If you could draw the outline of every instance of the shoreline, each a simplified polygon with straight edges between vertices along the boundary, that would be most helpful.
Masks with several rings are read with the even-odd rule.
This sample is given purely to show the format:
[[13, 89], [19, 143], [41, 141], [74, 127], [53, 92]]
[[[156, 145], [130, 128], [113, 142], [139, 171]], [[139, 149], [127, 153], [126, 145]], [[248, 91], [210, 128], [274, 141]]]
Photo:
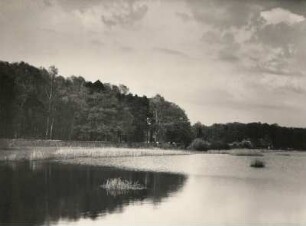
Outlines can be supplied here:
[[17, 161], [28, 160], [32, 161], [41, 160], [63, 160], [68, 159], [91, 158], [108, 158], [131, 157], [155, 156], [159, 156], [188, 155], [193, 153], [192, 152], [185, 150], [170, 149], [150, 148], [134, 148], [112, 147], [58, 147], [29, 146], [21, 148], [21, 147], [17, 148], [11, 147], [8, 149], [4, 150], [0, 148], [0, 161]]
[[164, 149], [187, 150], [181, 146], [176, 145], [168, 143], [159, 144], [155, 143], [147, 143], [143, 142], [133, 143], [119, 143], [104, 141], [88, 141], [66, 140], [57, 140], [35, 139], [26, 139], [22, 138], [12, 139], [0, 138], [0, 150], [19, 149], [23, 149], [43, 147], [46, 148], [61, 148], [65, 147], [82, 148], [121, 148], [150, 149], [155, 148], [160, 149]]
[[303, 152], [306, 150], [288, 149], [278, 149], [252, 148], [241, 148], [219, 149], [210, 149], [202, 151], [192, 150], [185, 147], [174, 144], [166, 143], [147, 143], [143, 142], [133, 143], [118, 143], [103, 141], [88, 141], [66, 140], [56, 140], [36, 139], [32, 139], [18, 138], [16, 139], [0, 138], [0, 150], [4, 151], [17, 150], [25, 150], [39, 148], [53, 149], [64, 148], [115, 148], [138, 149], [149, 149], [176, 150], [189, 152], [200, 153], [223, 154], [229, 154], [235, 150], [245, 150], [248, 152], [259, 152], [257, 151], [266, 152], [289, 152], [294, 151]]

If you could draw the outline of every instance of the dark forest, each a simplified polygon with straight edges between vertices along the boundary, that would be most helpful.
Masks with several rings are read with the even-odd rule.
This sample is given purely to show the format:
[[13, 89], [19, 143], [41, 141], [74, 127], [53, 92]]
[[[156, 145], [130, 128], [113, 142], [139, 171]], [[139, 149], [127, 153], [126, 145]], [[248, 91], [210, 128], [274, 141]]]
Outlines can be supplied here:
[[114, 85], [98, 80], [94, 82], [86, 81], [83, 77], [77, 76], [64, 77], [59, 74], [57, 68], [52, 66], [48, 69], [35, 67], [23, 62], [17, 63], [11, 63], [0, 61], [0, 138], [13, 138], [65, 140], [100, 141], [119, 143], [147, 143], [162, 144], [167, 143], [179, 147], [189, 147], [196, 150], [242, 148], [296, 149], [301, 150], [306, 150], [306, 129], [281, 127], [276, 124], [256, 123], [243, 124], [239, 123], [217, 124], [206, 126], [199, 123], [191, 124], [184, 110], [177, 105], [166, 100], [160, 95], [150, 98], [130, 93], [128, 88], [124, 85]]

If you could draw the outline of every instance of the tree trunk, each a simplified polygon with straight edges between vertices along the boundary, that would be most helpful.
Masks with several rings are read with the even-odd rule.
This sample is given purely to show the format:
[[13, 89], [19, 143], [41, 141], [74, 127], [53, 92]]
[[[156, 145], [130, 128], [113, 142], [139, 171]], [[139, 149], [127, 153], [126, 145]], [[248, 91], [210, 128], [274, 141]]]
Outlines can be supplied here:
[[[48, 139], [49, 136], [49, 123], [50, 123], [50, 118], [49, 118], [49, 115], [47, 116], [47, 125], [46, 126], [45, 138]], [[49, 113], [48, 113], [49, 114]]]
[[52, 121], [50, 127], [50, 135], [49, 139], [53, 139], [53, 128], [54, 122], [54, 118], [52, 118]]

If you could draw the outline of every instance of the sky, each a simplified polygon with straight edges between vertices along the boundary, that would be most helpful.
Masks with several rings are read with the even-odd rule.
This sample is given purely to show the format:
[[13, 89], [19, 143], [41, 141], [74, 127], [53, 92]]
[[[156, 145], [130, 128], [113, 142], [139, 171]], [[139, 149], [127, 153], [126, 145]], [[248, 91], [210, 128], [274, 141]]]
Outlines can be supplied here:
[[48, 67], [55, 64], [62, 76], [80, 75], [88, 80], [127, 85], [134, 94], [152, 96], [160, 94], [168, 100], [176, 103], [184, 109], [193, 123], [199, 121], [206, 125], [229, 122], [258, 122], [277, 123], [285, 126], [306, 127], [306, 1], [297, 0], [82, 0], [0, 0], [0, 60], [12, 62], [24, 61], [35, 66]]

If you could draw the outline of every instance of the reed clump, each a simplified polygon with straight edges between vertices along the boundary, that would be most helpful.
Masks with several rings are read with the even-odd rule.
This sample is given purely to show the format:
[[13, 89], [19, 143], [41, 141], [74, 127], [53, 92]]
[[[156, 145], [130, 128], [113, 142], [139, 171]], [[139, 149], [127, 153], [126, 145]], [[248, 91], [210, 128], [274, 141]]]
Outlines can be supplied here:
[[264, 168], [266, 164], [265, 163], [263, 160], [256, 159], [251, 162], [250, 167], [257, 168]]
[[146, 188], [138, 182], [139, 181], [134, 182], [119, 178], [110, 178], [112, 179], [107, 179], [106, 181], [101, 187], [109, 191], [123, 191], [138, 190], [142, 190]]

